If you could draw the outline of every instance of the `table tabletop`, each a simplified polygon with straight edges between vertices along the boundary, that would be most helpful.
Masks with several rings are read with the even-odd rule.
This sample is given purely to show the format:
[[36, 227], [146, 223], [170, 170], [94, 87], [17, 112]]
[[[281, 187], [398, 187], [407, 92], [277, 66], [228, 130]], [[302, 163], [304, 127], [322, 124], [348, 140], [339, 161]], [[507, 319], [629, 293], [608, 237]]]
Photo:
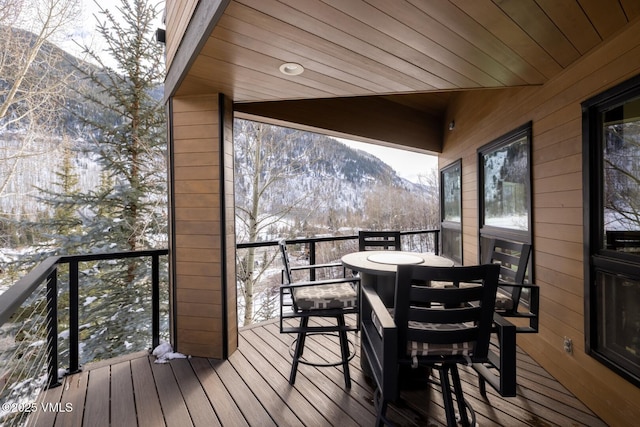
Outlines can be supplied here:
[[430, 253], [424, 253], [397, 251], [363, 251], [348, 254], [342, 257], [342, 262], [345, 266], [361, 272], [379, 275], [395, 275], [397, 269], [397, 265], [420, 265], [442, 267], [451, 267], [455, 264], [450, 259]]

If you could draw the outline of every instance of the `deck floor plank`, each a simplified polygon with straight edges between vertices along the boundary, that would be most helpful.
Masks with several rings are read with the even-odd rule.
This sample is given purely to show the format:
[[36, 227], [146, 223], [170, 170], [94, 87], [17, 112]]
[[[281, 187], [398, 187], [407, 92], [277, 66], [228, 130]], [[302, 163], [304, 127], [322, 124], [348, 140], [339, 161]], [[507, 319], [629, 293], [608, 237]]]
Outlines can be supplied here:
[[[320, 413], [326, 418], [329, 425], [334, 425], [339, 422], [340, 426], [358, 426], [357, 422], [328, 396], [327, 393], [331, 394], [336, 393], [344, 394], [344, 384], [339, 388], [334, 385], [328, 388], [328, 383], [323, 375], [317, 368], [301, 365], [296, 377], [295, 386], [300, 392], [316, 409]], [[276, 342], [281, 350], [276, 352], [280, 356], [274, 359], [278, 361], [277, 368], [288, 381], [291, 365], [291, 360], [289, 354], [289, 345], [283, 346], [281, 342], [271, 337], [266, 342], [267, 333], [259, 337], [266, 344], [274, 345]]]
[[94, 370], [88, 371], [89, 375], [86, 396], [83, 425], [90, 427], [101, 427], [110, 425], [110, 420], [109, 405], [105, 405], [104, 402], [109, 402], [110, 394], [110, 366], [105, 366]]
[[193, 422], [196, 427], [212, 427], [220, 425], [214, 410], [207, 396], [198, 380], [194, 371], [191, 365], [187, 359], [178, 359], [169, 364], [172, 368], [179, 387], [191, 416]]
[[274, 384], [273, 386], [262, 377], [260, 373], [261, 371], [269, 368], [264, 360], [259, 364], [251, 363], [243, 356], [240, 351], [230, 358], [230, 363], [242, 378], [249, 386], [268, 413], [270, 413], [276, 425], [295, 425], [301, 421], [299, 419], [289, 406], [284, 404], [279, 392], [277, 392], [278, 386]]
[[[240, 346], [240, 350], [250, 363], [263, 367], [261, 374], [266, 381], [270, 384], [291, 410], [295, 412], [303, 425], [310, 426], [321, 421], [328, 423], [321, 413], [302, 395], [298, 389], [289, 385], [288, 378], [273, 365], [277, 364], [280, 355], [271, 353], [271, 348], [263, 344], [261, 340], [251, 332], [248, 332], [243, 334]], [[249, 345], [249, 351], [246, 350]]]
[[[360, 368], [358, 335], [350, 334], [356, 349], [356, 355], [350, 364], [352, 387], [345, 391], [342, 367], [324, 368], [302, 365], [299, 370], [296, 383], [292, 388], [288, 383], [291, 361], [289, 348], [296, 336], [280, 333], [276, 321], [251, 326], [240, 331], [239, 348], [226, 362], [202, 358], [177, 359], [164, 366], [153, 363], [154, 357], [144, 353], [84, 366], [84, 371], [64, 378], [62, 386], [46, 391], [41, 402], [58, 403], [61, 408], [69, 402], [73, 407], [72, 412], [37, 413], [29, 418], [29, 425], [47, 427], [55, 425], [76, 427], [93, 425], [130, 426], [273, 426], [370, 426], [374, 424], [373, 389]], [[504, 399], [488, 386], [486, 398], [479, 394], [477, 376], [471, 368], [461, 367], [460, 373], [466, 398], [474, 407], [479, 425], [506, 426], [518, 425], [541, 426], [569, 425], [582, 426], [605, 426], [603, 422], [524, 352], [517, 350], [517, 397]], [[388, 416], [397, 426], [444, 426], [446, 422], [442, 396], [438, 386], [431, 384], [427, 390], [408, 390], [402, 392], [400, 401], [389, 406]], [[333, 361], [339, 359], [339, 346], [333, 337], [319, 335], [308, 338], [305, 354], [315, 360]], [[331, 320], [319, 320], [320, 324]]]
[[232, 426], [245, 427], [249, 425], [226, 388], [220, 379], [214, 367], [210, 363], [208, 359], [200, 358], [193, 358], [189, 360], [197, 377], [213, 407], [221, 426]]
[[[35, 427], [46, 427], [54, 425], [57, 411], [51, 411], [42, 409], [45, 407], [49, 408], [49, 405], [59, 405], [60, 403], [64, 387], [61, 385], [47, 390], [41, 397], [40, 401], [37, 404], [36, 412], [29, 419], [29, 425]], [[62, 383], [64, 383], [63, 379]]]
[[61, 400], [64, 404], [69, 403], [73, 410], [69, 413], [57, 413], [55, 427], [75, 427], [83, 424], [83, 417], [85, 409], [85, 399], [87, 391], [89, 372], [81, 372], [64, 378], [63, 389]]
[[265, 409], [247, 384], [243, 382], [240, 376], [230, 363], [223, 362], [217, 365], [217, 371], [220, 378], [227, 388], [230, 394], [247, 420], [249, 425], [276, 426], [271, 416]]
[[151, 367], [164, 417], [167, 427], [177, 426], [184, 427], [194, 426], [190, 416], [185, 402], [171, 368], [170, 364], [159, 364], [153, 363]]
[[[372, 387], [362, 371], [359, 360], [359, 339], [350, 333], [349, 338], [354, 342], [356, 354], [355, 363], [350, 363], [350, 371], [353, 384], [350, 393], [356, 396], [363, 406], [367, 407], [373, 415], [375, 421], [375, 410], [373, 399]], [[419, 400], [419, 405], [423, 411], [408, 411], [403, 408], [399, 409], [392, 405], [388, 410], [387, 417], [391, 422], [397, 425], [408, 426], [412, 425], [421, 426], [437, 426], [446, 424], [444, 417], [439, 421], [435, 418], [424, 415], [429, 413], [425, 405], [432, 404], [427, 400]], [[308, 338], [309, 345], [307, 351], [314, 353], [328, 361], [339, 360], [341, 356], [337, 338], [324, 335], [315, 335]], [[343, 387], [343, 378], [342, 367], [331, 370], [322, 370], [323, 375], [333, 376], [335, 383]], [[330, 321], [322, 319], [318, 319], [319, 324], [328, 325]], [[403, 405], [407, 403], [403, 396]], [[363, 416], [362, 420], [367, 419]]]
[[[325, 382], [325, 384], [333, 384], [333, 399], [344, 411], [349, 413], [354, 420], [361, 423], [371, 418], [372, 425], [375, 419], [375, 410], [372, 399], [371, 388], [367, 383], [364, 375], [360, 369], [360, 363], [353, 363], [353, 360], [358, 360], [359, 347], [354, 333], [350, 333], [349, 338], [354, 344], [352, 350], [356, 352], [356, 356], [349, 365], [351, 381], [351, 390], [345, 390], [343, 369], [341, 365], [333, 369], [317, 369], [302, 365], [298, 369], [310, 370], [315, 377], [325, 378], [332, 383]], [[307, 338], [305, 354], [310, 360], [327, 363], [333, 363], [341, 360], [339, 339], [335, 336], [313, 335]], [[289, 339], [282, 339], [283, 335], [276, 330], [270, 330], [271, 334], [275, 334], [274, 339], [280, 338], [287, 347], [291, 344]], [[287, 361], [287, 367], [290, 367], [290, 356]]]
[[[309, 416], [304, 421], [305, 425], [312, 426], [316, 423], [330, 425], [332, 425], [334, 420], [342, 418], [345, 424], [349, 425], [354, 421], [331, 401], [316, 384], [316, 378], [312, 376], [307, 378], [307, 373], [299, 371], [296, 378], [296, 383], [292, 389], [288, 382], [291, 364], [287, 349], [286, 357], [273, 349], [269, 343], [275, 340], [267, 334], [256, 335], [252, 337], [250, 335], [246, 337], [249, 341], [250, 345], [266, 356], [272, 364], [273, 368], [280, 374], [278, 381], [282, 391], [286, 395], [290, 396], [294, 390], [301, 396], [304, 401], [301, 408], [295, 411], [302, 416]], [[287, 389], [293, 390], [287, 394]], [[320, 375], [316, 369], [314, 373]], [[295, 395], [297, 399], [298, 394]]]
[[[320, 369], [300, 363], [298, 370], [298, 377], [302, 373], [332, 401], [338, 408], [346, 413], [357, 423], [368, 419], [375, 420], [373, 406], [367, 408], [367, 402], [360, 392], [361, 386], [357, 382], [356, 370], [354, 366], [350, 366], [352, 381], [352, 387], [348, 391], [345, 387], [342, 365], [332, 369]], [[321, 363], [332, 363], [340, 360], [341, 356], [331, 353], [328, 348], [340, 348], [337, 339], [333, 342], [328, 338], [319, 345], [311, 345], [316, 337], [308, 337], [304, 355], [310, 360]], [[285, 368], [290, 369], [292, 359], [288, 356], [285, 360]], [[274, 339], [285, 337], [291, 338], [287, 335], [283, 335], [276, 331], [277, 335]], [[288, 348], [292, 343], [285, 339], [285, 344]], [[362, 398], [362, 404], [359, 399]]]
[[132, 378], [131, 365], [129, 361], [125, 361], [111, 366], [111, 394], [110, 417], [112, 425], [128, 426], [137, 424], [137, 420]]
[[145, 356], [131, 361], [132, 378], [137, 415], [138, 425], [142, 427], [163, 427], [165, 423], [154, 379], [148, 357]]

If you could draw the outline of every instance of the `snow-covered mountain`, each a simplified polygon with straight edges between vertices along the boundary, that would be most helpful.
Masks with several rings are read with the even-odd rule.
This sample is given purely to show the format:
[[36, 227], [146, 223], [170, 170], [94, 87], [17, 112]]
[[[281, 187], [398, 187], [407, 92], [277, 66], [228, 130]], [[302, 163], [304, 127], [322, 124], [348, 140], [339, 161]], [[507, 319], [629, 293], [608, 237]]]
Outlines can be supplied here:
[[243, 133], [245, 128], [236, 126], [235, 179], [236, 205], [248, 207], [252, 202], [252, 197], [256, 183], [256, 174], [260, 177], [258, 186], [267, 186], [266, 195], [260, 201], [260, 213], [275, 215], [286, 210], [292, 211], [286, 216], [293, 220], [304, 220], [333, 213], [344, 217], [353, 212], [364, 210], [368, 195], [377, 191], [395, 192], [400, 191], [418, 193], [426, 191], [425, 187], [400, 177], [394, 169], [376, 157], [366, 152], [349, 147], [333, 138], [324, 135], [281, 128], [270, 127], [267, 131], [261, 130], [263, 138], [274, 142], [261, 145], [262, 157], [257, 161], [255, 157], [256, 146], [245, 142], [252, 137]]

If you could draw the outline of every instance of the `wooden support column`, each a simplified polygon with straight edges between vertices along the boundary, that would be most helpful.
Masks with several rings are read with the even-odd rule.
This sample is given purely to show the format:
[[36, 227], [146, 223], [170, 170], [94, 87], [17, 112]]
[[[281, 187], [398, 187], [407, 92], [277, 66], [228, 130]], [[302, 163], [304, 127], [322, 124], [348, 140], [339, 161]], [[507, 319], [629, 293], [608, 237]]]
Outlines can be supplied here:
[[222, 94], [174, 97], [169, 100], [169, 142], [170, 242], [170, 306], [171, 340], [175, 350], [188, 355], [225, 359], [237, 348], [238, 337], [235, 266], [235, 241], [233, 175], [233, 118], [231, 101]]

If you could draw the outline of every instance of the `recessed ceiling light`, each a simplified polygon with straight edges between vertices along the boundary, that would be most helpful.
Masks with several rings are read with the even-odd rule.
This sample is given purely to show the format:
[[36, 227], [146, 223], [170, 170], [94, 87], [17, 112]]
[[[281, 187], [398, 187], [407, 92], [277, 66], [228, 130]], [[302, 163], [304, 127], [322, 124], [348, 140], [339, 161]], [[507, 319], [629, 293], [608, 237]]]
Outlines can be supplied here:
[[301, 74], [304, 70], [303, 66], [297, 63], [295, 63], [289, 62], [291, 63], [286, 63], [282, 64], [279, 68], [280, 72], [284, 74], [289, 76], [293, 76]]

